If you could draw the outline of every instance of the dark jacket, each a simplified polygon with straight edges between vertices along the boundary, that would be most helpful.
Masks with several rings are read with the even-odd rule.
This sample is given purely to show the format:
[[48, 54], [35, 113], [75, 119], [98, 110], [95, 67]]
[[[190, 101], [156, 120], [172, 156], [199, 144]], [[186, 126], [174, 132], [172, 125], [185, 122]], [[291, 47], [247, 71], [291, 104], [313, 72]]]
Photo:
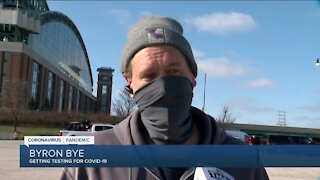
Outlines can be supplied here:
[[[162, 179], [155, 171], [157, 169], [139, 168], [132, 168], [67, 168], [62, 172], [61, 180], [111, 180], [153, 180]], [[142, 132], [146, 132], [141, 121], [139, 111], [134, 112], [134, 113], [110, 130], [99, 132], [95, 134], [95, 144], [104, 145], [115, 145], [119, 144], [128, 145], [138, 145], [145, 144], [145, 134]], [[192, 108], [192, 118], [196, 123], [199, 130], [201, 142], [200, 144], [244, 144], [240, 141], [226, 135], [225, 131], [218, 127], [214, 119], [196, 108]], [[269, 179], [264, 168], [219, 168], [232, 176], [237, 180], [260, 180]], [[195, 168], [193, 167], [186, 170], [180, 178], [182, 180], [188, 180], [193, 179], [195, 170]]]

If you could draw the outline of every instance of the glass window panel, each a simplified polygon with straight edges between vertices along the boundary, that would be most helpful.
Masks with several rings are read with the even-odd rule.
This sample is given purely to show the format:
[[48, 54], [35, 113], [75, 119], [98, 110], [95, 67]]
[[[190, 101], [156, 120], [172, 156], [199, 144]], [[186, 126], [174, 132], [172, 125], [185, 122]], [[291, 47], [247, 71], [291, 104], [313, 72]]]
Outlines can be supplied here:
[[3, 63], [3, 67], [2, 71], [3, 75], [6, 75], [7, 67], [7, 61], [4, 61]]
[[64, 98], [65, 92], [65, 84], [64, 80], [61, 80], [60, 85], [60, 89], [59, 104], [59, 112], [62, 112], [64, 107], [64, 100], [65, 96]]
[[39, 64], [34, 61], [33, 62], [32, 78], [32, 91], [31, 95], [33, 99], [34, 99], [36, 103], [38, 99], [39, 89], [39, 78], [40, 74], [39, 69]]
[[50, 72], [49, 71], [48, 78], [48, 86], [47, 97], [49, 101], [50, 106], [52, 106], [52, 101], [54, 90], [54, 83], [53, 74]]
[[76, 108], [77, 113], [79, 109], [80, 93], [79, 90], [77, 90], [77, 95]]
[[40, 35], [31, 35], [32, 39], [36, 41], [36, 37], [40, 37], [41, 40], [35, 43], [33, 41], [31, 46], [44, 57], [48, 57], [48, 53], [51, 54], [49, 59], [53, 65], [58, 66], [58, 62], [62, 62], [67, 65], [75, 65], [81, 69], [80, 74], [81, 78], [84, 80], [86, 88], [90, 93], [92, 88], [91, 82], [90, 75], [84, 52], [80, 43], [80, 42], [72, 30], [66, 25], [60, 22], [51, 22], [42, 26]]
[[73, 88], [74, 87], [70, 86], [69, 95], [69, 99], [68, 110], [70, 113], [71, 109], [73, 100]]
[[2, 69], [1, 67], [2, 71], [0, 82], [0, 94], [1, 92], [2, 86], [5, 81], [7, 65], [8, 56], [8, 52], [3, 52], [3, 56]]
[[102, 87], [102, 94], [106, 94], [107, 92], [107, 87], [108, 86], [104, 85]]

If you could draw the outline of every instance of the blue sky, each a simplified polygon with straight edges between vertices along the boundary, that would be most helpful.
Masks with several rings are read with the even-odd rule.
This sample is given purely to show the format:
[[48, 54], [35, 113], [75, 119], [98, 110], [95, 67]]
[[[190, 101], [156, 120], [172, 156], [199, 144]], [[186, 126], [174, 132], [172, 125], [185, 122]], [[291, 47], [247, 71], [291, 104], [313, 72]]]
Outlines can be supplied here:
[[316, 1], [297, 2], [285, 1], [277, 2], [271, 1], [253, 2], [239, 1], [229, 2], [217, 1], [150, 1], [59, 1], [48, 1], [49, 8], [54, 11], [59, 11], [71, 18], [78, 28], [84, 40], [91, 63], [95, 87], [94, 92], [96, 91], [97, 76], [96, 68], [103, 66], [115, 68], [112, 99], [117, 98], [118, 91], [126, 84], [120, 73], [120, 60], [122, 48], [126, 40], [128, 28], [138, 19], [147, 14], [153, 14], [173, 17], [182, 23], [184, 30], [184, 34], [192, 46], [199, 70], [197, 80], [197, 85], [194, 91], [193, 105], [201, 109], [203, 101], [204, 73], [207, 72], [206, 104], [205, 111], [214, 117], [220, 116], [223, 105], [229, 107], [237, 123], [276, 125], [278, 121], [278, 111], [286, 111], [286, 126], [320, 128], [320, 67], [315, 67], [315, 61], [320, 55], [320, 4]]

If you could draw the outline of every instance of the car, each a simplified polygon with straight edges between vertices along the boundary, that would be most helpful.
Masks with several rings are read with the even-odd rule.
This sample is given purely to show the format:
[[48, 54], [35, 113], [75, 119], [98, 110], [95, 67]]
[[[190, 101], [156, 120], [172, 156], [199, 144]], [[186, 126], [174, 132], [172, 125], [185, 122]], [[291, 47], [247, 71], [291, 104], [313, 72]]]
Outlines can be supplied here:
[[226, 130], [227, 135], [231, 136], [232, 137], [236, 138], [246, 143], [247, 143], [249, 135], [247, 133], [240, 131], [230, 130]]
[[266, 145], [283, 145], [300, 144], [313, 144], [311, 140], [308, 137], [300, 135], [295, 135], [277, 134], [265, 134], [261, 139], [260, 143]]
[[66, 129], [68, 130], [62, 129], [64, 130], [60, 130], [59, 135], [62, 136], [82, 136], [91, 135], [96, 132], [99, 131], [107, 130], [108, 129], [112, 129], [113, 127], [113, 125], [111, 124], [92, 124], [90, 129], [78, 130], [77, 130], [78, 128], [70, 130]]
[[60, 130], [59, 133], [60, 136], [64, 136], [68, 134], [69, 132], [76, 131], [86, 131], [90, 130], [91, 126], [89, 122], [89, 125], [87, 122], [83, 121], [81, 122], [70, 122], [68, 126], [67, 127]]
[[65, 128], [66, 130], [75, 131], [85, 131], [89, 128], [87, 128], [82, 124], [84, 123], [76, 122], [70, 122], [67, 128]]
[[292, 145], [293, 144], [314, 144], [308, 137], [304, 136], [291, 136]]
[[91, 128], [91, 132], [93, 133], [98, 131], [109, 130], [107, 129], [112, 129], [114, 125], [110, 124], [93, 124]]
[[247, 144], [254, 145], [260, 145], [261, 137], [262, 136], [255, 135], [251, 135], [247, 138], [246, 142], [247, 140]]

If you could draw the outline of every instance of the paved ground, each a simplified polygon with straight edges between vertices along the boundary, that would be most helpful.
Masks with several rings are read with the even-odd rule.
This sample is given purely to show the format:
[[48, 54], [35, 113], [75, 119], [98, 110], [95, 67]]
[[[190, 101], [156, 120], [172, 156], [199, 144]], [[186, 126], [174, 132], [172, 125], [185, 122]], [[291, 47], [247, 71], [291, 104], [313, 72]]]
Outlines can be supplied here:
[[38, 169], [32, 168], [20, 168], [19, 160], [20, 158], [19, 145], [24, 143], [22, 142], [24, 141], [12, 141], [0, 140], [0, 171], [1, 179], [3, 178], [7, 180], [21, 180], [19, 179], [28, 180], [55, 180], [59, 179], [61, 172], [62, 168], [36, 168]]
[[[20, 154], [19, 149], [19, 145], [23, 143], [23, 141], [12, 141], [0, 140], [0, 171], [1, 179], [5, 177], [6, 180], [18, 180], [22, 179], [27, 180], [54, 180], [59, 179], [61, 172], [62, 168], [19, 168], [19, 160]], [[271, 180], [320, 180], [320, 168], [267, 168], [268, 175]]]
[[320, 168], [268, 168], [266, 169], [270, 179], [273, 180], [273, 179], [278, 180], [320, 180]]

